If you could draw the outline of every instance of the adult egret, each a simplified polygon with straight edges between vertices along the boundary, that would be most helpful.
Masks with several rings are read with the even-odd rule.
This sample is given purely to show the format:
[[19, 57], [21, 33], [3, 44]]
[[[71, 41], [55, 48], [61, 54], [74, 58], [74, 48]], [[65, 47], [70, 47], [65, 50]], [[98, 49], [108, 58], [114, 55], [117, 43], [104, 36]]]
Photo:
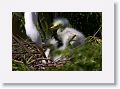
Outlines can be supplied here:
[[42, 41], [41, 36], [36, 27], [36, 25], [38, 21], [38, 13], [36, 12], [26, 12], [24, 13], [25, 25], [26, 34], [35, 44], [36, 42], [37, 46], [39, 46], [40, 51], [41, 51], [43, 56], [46, 57], [43, 50], [41, 46], [42, 46]]
[[26, 33], [29, 38], [32, 38], [30, 39], [38, 45], [41, 45], [42, 44], [41, 37], [36, 27], [38, 16], [36, 12], [25, 12], [24, 16], [25, 20], [25, 27]]
[[75, 29], [70, 27], [70, 25], [69, 21], [65, 18], [56, 18], [58, 19], [54, 19], [53, 24], [54, 25], [50, 28], [55, 30], [56, 28], [58, 37], [62, 42], [63, 44], [64, 45], [60, 47], [59, 50], [64, 50], [69, 44], [75, 47], [79, 45], [82, 45], [85, 41], [85, 36], [80, 32]]

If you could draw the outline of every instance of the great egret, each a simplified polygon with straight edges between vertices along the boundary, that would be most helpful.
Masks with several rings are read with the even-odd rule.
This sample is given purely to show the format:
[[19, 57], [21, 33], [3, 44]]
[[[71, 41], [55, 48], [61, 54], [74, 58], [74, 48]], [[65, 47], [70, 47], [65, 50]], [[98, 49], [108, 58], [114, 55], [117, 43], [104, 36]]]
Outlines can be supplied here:
[[37, 21], [38, 23], [38, 13], [36, 12], [26, 12], [24, 13], [25, 25], [26, 34], [34, 43], [38, 44], [36, 45], [40, 47], [38, 47], [42, 53], [42, 54], [45, 58], [47, 56], [45, 55], [41, 46], [42, 46], [42, 41], [41, 36], [36, 27]]
[[70, 25], [69, 21], [65, 18], [56, 18], [58, 19], [54, 19], [53, 24], [54, 25], [50, 28], [55, 30], [56, 28], [58, 37], [62, 42], [63, 44], [64, 45], [60, 47], [59, 50], [64, 50], [69, 44], [75, 47], [79, 45], [82, 45], [85, 41], [85, 37], [82, 33], [75, 29], [70, 27]]
[[36, 27], [38, 16], [36, 12], [25, 12], [24, 16], [25, 20], [25, 27], [26, 33], [29, 38], [32, 38], [30, 39], [38, 45], [41, 45], [42, 43], [41, 37]]

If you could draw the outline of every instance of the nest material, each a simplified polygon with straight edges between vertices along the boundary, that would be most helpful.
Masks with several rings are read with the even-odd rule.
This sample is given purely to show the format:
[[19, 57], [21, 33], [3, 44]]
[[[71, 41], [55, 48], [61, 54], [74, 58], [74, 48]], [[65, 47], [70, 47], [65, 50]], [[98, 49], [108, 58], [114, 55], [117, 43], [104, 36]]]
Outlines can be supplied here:
[[[40, 49], [38, 49], [40, 48], [35, 45], [37, 44], [35, 44], [29, 40], [30, 39], [25, 40], [19, 37], [17, 37], [13, 35], [12, 40], [12, 70], [15, 71], [19, 71], [19, 65], [25, 65], [23, 66], [27, 68], [24, 70], [28, 71], [32, 71], [43, 70], [47, 70], [52, 67], [59, 67], [63, 66], [66, 62], [65, 60], [59, 60], [58, 62], [54, 62], [51, 58], [45, 58], [42, 54]], [[43, 49], [44, 53], [47, 48], [44, 44]], [[45, 64], [41, 61], [46, 61], [46, 63]]]

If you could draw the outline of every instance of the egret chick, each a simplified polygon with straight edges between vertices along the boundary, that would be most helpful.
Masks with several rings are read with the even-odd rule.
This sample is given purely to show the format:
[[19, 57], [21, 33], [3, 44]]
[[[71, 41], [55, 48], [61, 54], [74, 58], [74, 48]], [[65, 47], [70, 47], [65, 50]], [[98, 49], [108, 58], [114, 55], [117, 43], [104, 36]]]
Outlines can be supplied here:
[[64, 50], [69, 44], [75, 47], [79, 45], [82, 45], [85, 41], [85, 36], [80, 32], [75, 29], [70, 27], [70, 25], [69, 21], [65, 18], [57, 18], [59, 19], [55, 19], [53, 22], [53, 27], [52, 25], [51, 29], [57, 30], [57, 34], [59, 39], [62, 41], [63, 44], [64, 45], [60, 47], [59, 50]]

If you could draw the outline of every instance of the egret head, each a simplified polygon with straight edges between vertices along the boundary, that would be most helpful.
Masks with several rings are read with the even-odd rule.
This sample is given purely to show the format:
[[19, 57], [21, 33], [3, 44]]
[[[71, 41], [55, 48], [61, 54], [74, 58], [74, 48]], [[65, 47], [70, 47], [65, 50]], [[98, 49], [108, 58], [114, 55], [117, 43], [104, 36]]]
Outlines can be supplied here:
[[58, 19], [54, 19], [53, 23], [53, 27], [52, 25], [51, 29], [55, 29], [64, 28], [69, 26], [69, 21], [65, 18], [56, 18]]

